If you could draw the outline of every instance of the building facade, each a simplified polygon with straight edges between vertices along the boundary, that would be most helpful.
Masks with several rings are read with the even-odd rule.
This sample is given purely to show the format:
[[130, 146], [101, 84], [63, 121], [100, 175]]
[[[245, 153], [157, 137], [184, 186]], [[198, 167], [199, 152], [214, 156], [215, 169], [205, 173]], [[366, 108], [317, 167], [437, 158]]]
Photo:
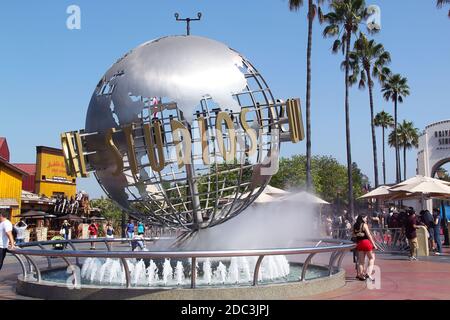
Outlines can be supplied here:
[[51, 197], [63, 195], [69, 197], [76, 195], [76, 177], [67, 175], [64, 157], [62, 150], [48, 147], [38, 146], [37, 149], [35, 186], [35, 193], [39, 195], [43, 195], [47, 197]]
[[450, 161], [450, 120], [445, 120], [428, 125], [422, 134], [419, 138], [419, 145], [417, 157], [417, 174], [431, 177], [435, 177], [436, 172], [441, 166]]
[[26, 173], [14, 166], [0, 156], [0, 210], [6, 211], [7, 215], [8, 215], [10, 220], [14, 223], [19, 220], [16, 216], [21, 215], [21, 206], [22, 184], [22, 180]]
[[[450, 161], [450, 120], [444, 120], [428, 125], [420, 136], [419, 139], [419, 146], [417, 156], [417, 174], [426, 176], [436, 178], [436, 174], [439, 168]], [[432, 210], [432, 201], [428, 199], [426, 206], [428, 210]]]

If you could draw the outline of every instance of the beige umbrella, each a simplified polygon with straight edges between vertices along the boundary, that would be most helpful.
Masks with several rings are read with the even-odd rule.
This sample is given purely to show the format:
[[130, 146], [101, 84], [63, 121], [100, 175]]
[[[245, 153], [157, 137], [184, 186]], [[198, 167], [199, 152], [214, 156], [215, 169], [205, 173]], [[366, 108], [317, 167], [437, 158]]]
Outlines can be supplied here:
[[428, 177], [422, 176], [416, 176], [416, 177], [409, 179], [390, 188], [390, 192], [401, 192], [425, 194], [431, 194], [450, 195], [450, 183], [440, 180]]
[[295, 202], [304, 203], [325, 204], [331, 204], [316, 196], [305, 191], [301, 191], [301, 192], [294, 193], [286, 196], [279, 199], [281, 201]]
[[392, 195], [390, 191], [389, 192], [390, 188], [391, 187], [383, 185], [373, 190], [358, 198], [359, 199], [381, 198], [388, 198]]
[[417, 176], [407, 180], [394, 186], [390, 190], [395, 200], [403, 200], [407, 199], [420, 198], [422, 205], [422, 210], [426, 199], [438, 198], [442, 199], [450, 196], [450, 183], [440, 180], [429, 177], [421, 176]]
[[271, 195], [279, 196], [283, 195], [287, 195], [290, 193], [286, 191], [269, 185], [267, 185], [263, 192], [263, 193]]
[[436, 179], [431, 177], [420, 175], [416, 175], [415, 177], [405, 180], [392, 187], [393, 188], [399, 187], [399, 186], [415, 184], [420, 183], [426, 181], [431, 182], [438, 183], [450, 186], [450, 182], [444, 181], [445, 180]]
[[258, 197], [254, 202], [254, 203], [261, 204], [275, 202], [279, 201], [279, 198], [276, 198], [270, 195], [263, 192]]

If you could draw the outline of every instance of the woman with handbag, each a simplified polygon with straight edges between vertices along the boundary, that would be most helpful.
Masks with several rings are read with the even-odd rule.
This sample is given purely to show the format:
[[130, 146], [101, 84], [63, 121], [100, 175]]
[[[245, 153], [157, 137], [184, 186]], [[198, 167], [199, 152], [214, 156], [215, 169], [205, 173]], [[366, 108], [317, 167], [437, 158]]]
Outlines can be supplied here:
[[[353, 237], [356, 241], [357, 244], [356, 249], [358, 257], [357, 264], [357, 274], [356, 278], [359, 280], [364, 281], [367, 279], [373, 280], [372, 275], [373, 270], [375, 261], [375, 255], [373, 250], [377, 249], [375, 242], [371, 234], [367, 221], [367, 215], [359, 215], [353, 227]], [[366, 255], [368, 258], [368, 266], [365, 270], [365, 261]]]

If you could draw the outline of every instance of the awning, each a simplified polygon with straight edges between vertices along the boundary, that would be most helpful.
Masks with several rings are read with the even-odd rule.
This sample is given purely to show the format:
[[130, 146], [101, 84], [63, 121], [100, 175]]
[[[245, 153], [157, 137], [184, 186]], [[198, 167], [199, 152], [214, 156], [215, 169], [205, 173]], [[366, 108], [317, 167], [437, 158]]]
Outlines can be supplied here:
[[53, 218], [57, 216], [52, 215], [42, 211], [38, 211], [30, 210], [25, 213], [21, 214], [15, 217], [23, 218], [38, 219], [49, 218]]
[[19, 204], [16, 199], [8, 198], [0, 198], [0, 209], [9, 209], [15, 207], [13, 208], [19, 207]]

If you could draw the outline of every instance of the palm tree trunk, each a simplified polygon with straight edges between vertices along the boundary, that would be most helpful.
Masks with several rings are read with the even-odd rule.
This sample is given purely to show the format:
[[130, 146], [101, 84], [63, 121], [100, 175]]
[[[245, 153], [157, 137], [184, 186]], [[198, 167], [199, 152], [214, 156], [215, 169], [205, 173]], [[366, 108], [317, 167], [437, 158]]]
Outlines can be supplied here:
[[400, 174], [400, 168], [399, 149], [398, 145], [397, 128], [397, 122], [398, 124], [397, 117], [397, 95], [395, 95], [394, 115], [394, 129], [395, 135], [394, 133], [395, 141], [395, 153], [396, 159], [396, 183], [400, 183], [401, 179]]
[[404, 160], [403, 158], [404, 162], [404, 169], [403, 167], [404, 171], [404, 175], [403, 176], [406, 181], [406, 146], [404, 146], [403, 154]]
[[308, 25], [308, 33], [307, 56], [307, 77], [306, 100], [306, 182], [307, 190], [311, 190], [312, 185], [311, 168], [311, 110], [311, 65], [312, 43], [312, 37], [313, 21], [314, 17], [313, 12], [313, 0], [309, 0]]
[[383, 147], [382, 145], [383, 151], [383, 180], [385, 186], [386, 184], [386, 170], [385, 153], [385, 129], [383, 125], [382, 129], [382, 133]]
[[373, 100], [372, 83], [371, 79], [370, 70], [366, 70], [368, 81], [369, 94], [370, 104], [371, 126], [373, 154], [374, 170], [375, 187], [377, 188], [379, 185], [378, 168], [377, 147], [376, 140], [376, 136], [374, 120], [374, 105]]
[[348, 196], [349, 214], [354, 218], [354, 207], [352, 167], [351, 148], [350, 122], [349, 109], [349, 53], [351, 41], [351, 30], [347, 30], [346, 47], [346, 55], [345, 59], [346, 63], [345, 68], [345, 114], [346, 128], [347, 166], [348, 190]]

